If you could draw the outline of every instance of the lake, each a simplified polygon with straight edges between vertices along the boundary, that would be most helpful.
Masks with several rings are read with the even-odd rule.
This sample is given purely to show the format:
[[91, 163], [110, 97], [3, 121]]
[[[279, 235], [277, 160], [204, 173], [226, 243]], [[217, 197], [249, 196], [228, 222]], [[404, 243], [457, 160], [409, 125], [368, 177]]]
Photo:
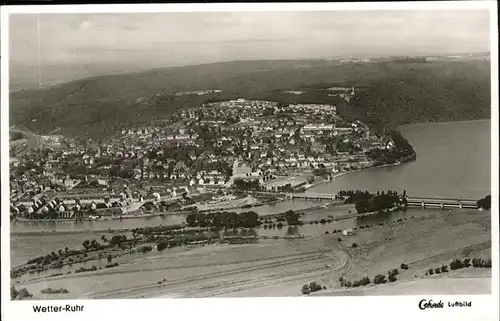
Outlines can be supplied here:
[[326, 193], [336, 193], [340, 190], [360, 189], [374, 192], [378, 190], [396, 190], [400, 192], [406, 190], [408, 195], [415, 197], [432, 197], [478, 199], [491, 193], [491, 122], [487, 120], [478, 121], [422, 124], [404, 126], [399, 129], [413, 146], [417, 155], [417, 160], [397, 166], [383, 167], [341, 176], [330, 182], [313, 187], [307, 192]]

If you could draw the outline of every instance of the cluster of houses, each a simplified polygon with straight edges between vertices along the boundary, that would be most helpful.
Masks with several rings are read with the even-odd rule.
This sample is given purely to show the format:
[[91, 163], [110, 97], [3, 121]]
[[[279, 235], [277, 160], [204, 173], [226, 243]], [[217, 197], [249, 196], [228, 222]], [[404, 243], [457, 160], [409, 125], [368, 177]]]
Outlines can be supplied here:
[[142, 205], [145, 201], [143, 196], [136, 192], [132, 193], [129, 189], [125, 189], [119, 193], [100, 193], [99, 190], [87, 190], [87, 192], [78, 194], [68, 194], [60, 193], [56, 195], [38, 195], [34, 197], [29, 201], [15, 201], [11, 200], [11, 214], [23, 216], [34, 219], [38, 218], [43, 219], [70, 219], [82, 217], [85, 210], [86, 214], [103, 215], [110, 215], [111, 212], [105, 210], [114, 210], [113, 213], [118, 214], [123, 214], [125, 207], [133, 205]]
[[60, 147], [64, 140], [64, 137], [61, 135], [47, 135], [45, 136], [40, 136], [41, 140], [42, 140], [42, 144], [51, 146], [56, 147]]
[[[371, 166], [372, 162], [366, 155], [366, 151], [375, 148], [394, 148], [394, 143], [386, 137], [377, 137], [371, 134], [369, 128], [361, 122], [348, 123], [336, 115], [336, 106], [315, 104], [291, 104], [287, 106], [268, 101], [252, 101], [241, 99], [228, 101], [211, 103], [197, 108], [180, 111], [165, 123], [156, 122], [136, 128], [123, 129], [120, 136], [98, 144], [91, 142], [84, 147], [71, 140], [58, 148], [52, 148], [43, 157], [30, 155], [11, 164], [11, 169], [22, 168], [28, 163], [34, 168], [11, 177], [11, 198], [17, 199], [50, 191], [57, 192], [78, 188], [79, 184], [87, 185], [89, 176], [97, 180], [97, 188], [105, 188], [109, 185], [108, 178], [127, 170], [125, 179], [140, 181], [160, 181], [171, 185], [165, 194], [172, 197], [207, 188], [224, 189], [230, 187], [234, 180], [229, 169], [238, 161], [253, 169], [249, 175], [255, 176], [262, 180], [262, 185], [270, 180], [269, 173], [284, 175], [290, 170], [310, 171], [319, 168], [326, 168], [333, 173]], [[337, 141], [354, 146], [354, 151], [337, 150], [335, 145]], [[176, 150], [189, 152], [174, 156]], [[276, 117], [277, 113], [285, 113], [286, 117]]]
[[141, 177], [147, 179], [156, 180], [161, 179], [159, 180], [177, 181], [182, 182], [186, 184], [190, 187], [203, 186], [224, 186], [228, 178], [226, 177], [220, 172], [216, 170], [213, 170], [209, 172], [204, 170], [200, 171], [195, 174], [188, 172], [187, 170], [182, 172], [176, 171], [169, 175], [165, 172], [149, 172], [145, 175], [139, 171], [141, 169], [136, 169], [134, 178], [139, 180]]
[[175, 94], [176, 96], [191, 95], [196, 95], [200, 96], [209, 94], [218, 93], [222, 92], [222, 90], [215, 89], [213, 90], [203, 90], [184, 92], [179, 92]]
[[336, 115], [337, 110], [335, 105], [313, 104], [290, 104], [285, 106], [276, 106], [274, 111], [281, 113], [306, 113], [310, 115], [320, 115], [325, 113], [330, 114]]

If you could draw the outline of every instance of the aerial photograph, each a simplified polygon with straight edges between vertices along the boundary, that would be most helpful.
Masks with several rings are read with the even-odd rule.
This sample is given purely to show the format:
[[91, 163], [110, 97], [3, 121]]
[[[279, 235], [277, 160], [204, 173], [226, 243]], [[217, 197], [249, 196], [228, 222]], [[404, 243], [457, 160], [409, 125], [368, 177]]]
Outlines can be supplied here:
[[491, 117], [490, 10], [414, 10], [246, 11], [9, 14], [9, 139], [9, 175], [10, 213], [2, 213], [10, 231], [10, 300], [109, 299], [417, 295], [492, 294], [491, 132]]

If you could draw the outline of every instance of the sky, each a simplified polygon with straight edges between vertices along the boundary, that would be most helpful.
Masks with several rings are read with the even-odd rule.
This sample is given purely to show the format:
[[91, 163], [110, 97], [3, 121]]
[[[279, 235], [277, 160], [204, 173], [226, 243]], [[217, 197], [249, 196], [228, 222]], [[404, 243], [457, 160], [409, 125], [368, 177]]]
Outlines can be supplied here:
[[10, 16], [10, 56], [11, 66], [63, 66], [68, 68], [74, 65], [130, 66], [147, 68], [184, 65], [223, 61], [269, 59], [294, 59], [327, 58], [338, 56], [379, 56], [489, 51], [489, 11], [472, 10], [414, 11], [387, 11], [259, 12], [118, 13], [114, 14], [19, 14]]

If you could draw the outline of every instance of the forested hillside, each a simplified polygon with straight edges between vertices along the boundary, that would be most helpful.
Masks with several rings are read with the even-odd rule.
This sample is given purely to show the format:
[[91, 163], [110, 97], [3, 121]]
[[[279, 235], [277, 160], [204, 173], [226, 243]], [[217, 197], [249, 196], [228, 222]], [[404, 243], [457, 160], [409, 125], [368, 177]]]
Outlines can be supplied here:
[[[143, 72], [87, 78], [58, 85], [42, 91], [26, 90], [11, 93], [10, 105], [11, 124], [24, 126], [38, 132], [47, 132], [60, 127], [64, 134], [78, 136], [90, 135], [96, 137], [108, 136], [124, 126], [166, 116], [179, 109], [193, 107], [209, 100], [237, 98], [276, 100], [285, 103], [335, 103], [343, 116], [380, 122], [393, 127], [404, 123], [490, 118], [490, 61], [446, 61], [424, 62], [414, 61], [384, 62], [355, 65], [340, 65], [326, 60], [294, 61], [270, 61], [244, 61], [160, 69]], [[359, 89], [355, 99], [346, 104], [337, 97], [328, 96], [326, 89], [331, 86], [354, 86]], [[224, 92], [216, 94], [175, 96], [175, 93], [206, 89], [218, 89]], [[304, 90], [302, 95], [286, 94], [285, 90]]]

